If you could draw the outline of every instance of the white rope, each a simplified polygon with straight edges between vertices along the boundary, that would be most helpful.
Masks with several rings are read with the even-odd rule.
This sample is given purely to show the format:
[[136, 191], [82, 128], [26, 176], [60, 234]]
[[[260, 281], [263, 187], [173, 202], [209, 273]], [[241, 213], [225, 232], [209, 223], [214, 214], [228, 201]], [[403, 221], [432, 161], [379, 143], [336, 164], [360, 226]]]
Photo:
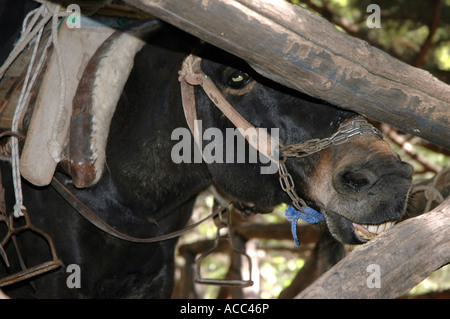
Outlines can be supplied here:
[[32, 87], [36, 81], [38, 75], [39, 75], [48, 52], [48, 49], [52, 43], [52, 40], [50, 36], [45, 46], [46, 47], [44, 47], [37, 65], [36, 66], [34, 73], [33, 71], [33, 76], [31, 80], [30, 79], [30, 84], [24, 98], [24, 103], [27, 108], [29, 101], [31, 95], [31, 91]]
[[[21, 179], [19, 161], [19, 149], [18, 140], [14, 135], [11, 139], [11, 157], [12, 165], [13, 181], [16, 203], [14, 206], [14, 216], [17, 217], [23, 216], [22, 210], [26, 209], [23, 203], [23, 199], [21, 183]], [[37, 34], [32, 54], [22, 88], [13, 118], [11, 130], [16, 133], [18, 130], [19, 121], [25, 108], [25, 95], [30, 93], [29, 92], [34, 83], [29, 82], [30, 77], [39, 45], [43, 30], [42, 28]], [[27, 20], [26, 18], [23, 24], [26, 24]], [[21, 29], [25, 31], [25, 26]]]
[[[53, 43], [57, 57], [58, 67], [60, 78], [60, 97], [59, 106], [54, 124], [52, 140], [48, 142], [53, 148], [51, 153], [55, 161], [59, 161], [62, 148], [56, 140], [59, 132], [65, 104], [65, 95], [66, 81], [62, 56], [57, 37], [59, 17], [68, 14], [60, 12], [61, 6], [57, 4], [53, 4], [42, 0], [43, 4], [39, 7], [29, 12], [24, 19], [22, 26], [21, 35], [15, 46], [6, 60], [0, 68], [0, 81], [8, 69], [31, 41], [34, 39], [34, 46], [27, 71], [17, 105], [14, 113], [11, 130], [14, 132], [18, 131], [19, 122], [23, 115], [28, 105], [31, 91], [41, 70], [46, 57], [48, 47]], [[11, 137], [11, 158], [14, 190], [16, 201], [14, 208], [14, 216], [17, 217], [23, 216], [22, 210], [27, 210], [23, 203], [19, 156], [19, 146], [17, 137]], [[52, 19], [52, 26], [51, 35], [42, 51], [39, 61], [33, 71], [37, 53], [44, 28], [50, 19]]]

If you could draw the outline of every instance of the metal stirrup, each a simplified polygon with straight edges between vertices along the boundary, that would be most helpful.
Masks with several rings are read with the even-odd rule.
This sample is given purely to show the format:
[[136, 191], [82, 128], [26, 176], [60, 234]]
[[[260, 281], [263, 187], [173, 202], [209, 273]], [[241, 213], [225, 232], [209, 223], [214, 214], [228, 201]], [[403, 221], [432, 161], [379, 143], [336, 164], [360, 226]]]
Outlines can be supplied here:
[[[229, 208], [226, 208], [219, 213], [218, 218], [216, 237], [214, 242], [214, 246], [199, 257], [196, 262], [196, 275], [195, 282], [201, 284], [218, 285], [238, 287], [248, 287], [253, 285], [253, 281], [251, 280], [252, 268], [252, 264], [250, 256], [248, 255], [242, 250], [238, 248], [234, 245], [232, 236], [231, 217], [231, 212]], [[233, 251], [234, 252], [244, 256], [248, 263], [248, 270], [249, 278], [248, 280], [230, 279], [220, 279], [206, 278], [202, 277], [201, 272], [201, 266], [202, 260], [217, 250], [221, 237], [220, 230], [223, 228], [227, 228], [227, 239]]]

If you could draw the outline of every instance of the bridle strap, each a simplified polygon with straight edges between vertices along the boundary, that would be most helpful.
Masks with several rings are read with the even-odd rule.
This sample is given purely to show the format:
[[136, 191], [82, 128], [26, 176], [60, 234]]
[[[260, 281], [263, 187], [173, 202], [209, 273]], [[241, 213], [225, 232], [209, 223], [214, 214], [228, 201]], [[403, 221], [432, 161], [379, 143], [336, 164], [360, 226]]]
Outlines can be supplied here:
[[131, 242], [138, 243], [154, 243], [176, 238], [193, 229], [208, 219], [218, 215], [219, 211], [214, 211], [204, 218], [182, 229], [161, 236], [145, 238], [139, 238], [127, 235], [115, 229], [99, 217], [76, 196], [60, 181], [56, 177], [52, 177], [51, 185], [66, 201], [69, 204], [81, 215], [96, 227], [114, 237]]
[[197, 120], [197, 115], [195, 98], [194, 85], [193, 83], [200, 83], [202, 79], [201, 80], [201, 75], [195, 76], [193, 69], [195, 61], [202, 62], [199, 60], [187, 62], [187, 58], [183, 63], [182, 68], [179, 72], [179, 76], [178, 80], [180, 81], [181, 89], [182, 101], [183, 109], [188, 126], [193, 134], [195, 130], [194, 125], [195, 120]]
[[266, 130], [256, 128], [252, 125], [231, 105], [228, 102], [219, 89], [215, 85], [211, 79], [201, 70], [201, 58], [192, 54], [183, 61], [182, 67], [179, 73], [179, 80], [181, 84], [182, 104], [187, 123], [198, 144], [198, 134], [201, 134], [195, 126], [197, 118], [196, 104], [195, 99], [194, 86], [200, 85], [213, 103], [233, 124], [246, 139], [251, 146], [270, 159], [277, 163], [278, 159], [274, 155], [271, 150], [277, 150], [277, 146], [279, 145], [279, 141], [271, 136]]

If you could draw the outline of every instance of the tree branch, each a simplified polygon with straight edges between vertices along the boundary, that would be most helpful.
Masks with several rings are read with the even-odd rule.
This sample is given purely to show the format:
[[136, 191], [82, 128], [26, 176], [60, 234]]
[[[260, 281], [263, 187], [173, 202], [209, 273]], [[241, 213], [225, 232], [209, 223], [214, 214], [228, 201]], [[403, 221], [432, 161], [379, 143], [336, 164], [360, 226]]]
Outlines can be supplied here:
[[433, 12], [430, 23], [429, 28], [429, 33], [417, 56], [412, 65], [416, 67], [421, 67], [425, 60], [427, 54], [432, 45], [432, 41], [435, 33], [440, 24], [441, 14], [441, 8], [442, 0], [435, 0], [434, 3]]

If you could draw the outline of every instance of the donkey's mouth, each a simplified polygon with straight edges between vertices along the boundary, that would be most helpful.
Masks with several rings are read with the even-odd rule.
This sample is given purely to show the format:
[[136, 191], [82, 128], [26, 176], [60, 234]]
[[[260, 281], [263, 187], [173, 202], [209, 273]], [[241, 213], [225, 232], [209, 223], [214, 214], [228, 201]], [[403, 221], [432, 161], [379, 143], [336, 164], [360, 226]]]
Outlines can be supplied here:
[[372, 239], [383, 232], [391, 228], [395, 223], [395, 221], [389, 221], [384, 223], [373, 225], [364, 224], [360, 224], [353, 222], [352, 225], [353, 225], [355, 234], [358, 239], [364, 242], [366, 242]]

